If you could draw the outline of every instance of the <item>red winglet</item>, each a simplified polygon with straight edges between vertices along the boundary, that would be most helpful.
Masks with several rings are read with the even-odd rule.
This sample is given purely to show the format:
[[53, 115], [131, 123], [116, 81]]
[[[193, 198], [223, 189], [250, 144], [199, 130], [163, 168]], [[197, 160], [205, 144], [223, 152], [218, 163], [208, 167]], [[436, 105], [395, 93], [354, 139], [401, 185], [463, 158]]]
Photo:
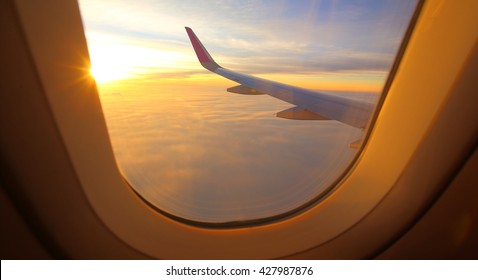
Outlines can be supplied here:
[[212, 62], [212, 60], [202, 44], [201, 43], [191, 28], [187, 27], [185, 27], [191, 42], [199, 60], [201, 63]]
[[219, 67], [212, 58], [200, 41], [195, 34], [191, 28], [187, 27], [185, 27], [185, 28], [190, 39], [192, 45], [200, 63], [206, 68], [209, 70], [213, 71]]

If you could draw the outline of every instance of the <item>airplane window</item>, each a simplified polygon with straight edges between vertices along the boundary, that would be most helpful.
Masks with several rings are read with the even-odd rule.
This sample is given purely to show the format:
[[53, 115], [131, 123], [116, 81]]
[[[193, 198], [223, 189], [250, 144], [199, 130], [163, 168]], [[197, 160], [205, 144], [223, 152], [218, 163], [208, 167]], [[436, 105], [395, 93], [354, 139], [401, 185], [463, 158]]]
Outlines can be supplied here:
[[268, 221], [296, 213], [317, 202], [333, 188], [355, 158], [358, 144], [365, 136], [373, 111], [383, 89], [418, 0], [396, 1], [353, 1], [349, 0], [311, 1], [156, 1], [148, 0], [134, 1], [80, 0], [80, 4], [92, 65], [91, 73], [95, 77], [118, 166], [135, 192], [157, 210], [174, 218], [207, 226], [239, 224]]

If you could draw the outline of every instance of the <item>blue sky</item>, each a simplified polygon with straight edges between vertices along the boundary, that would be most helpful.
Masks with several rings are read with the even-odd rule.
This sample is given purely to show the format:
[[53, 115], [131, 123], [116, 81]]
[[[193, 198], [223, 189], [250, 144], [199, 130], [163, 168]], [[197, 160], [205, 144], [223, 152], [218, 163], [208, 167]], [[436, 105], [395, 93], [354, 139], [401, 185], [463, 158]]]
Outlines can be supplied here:
[[[205, 73], [198, 65], [183, 27], [188, 26], [193, 29], [216, 60], [225, 67], [253, 74], [290, 74], [313, 75], [319, 74], [345, 76], [359, 73], [373, 80], [380, 76], [382, 84], [394, 57], [415, 4], [416, 0], [396, 1], [369, 0], [365, 1], [308, 1], [302, 0], [288, 1], [284, 0], [240, 1], [223, 0], [209, 1], [163, 1], [143, 0], [137, 1], [115, 0], [81, 0], [80, 4], [90, 46], [93, 64], [104, 59], [113, 48], [114, 44], [95, 52], [95, 46], [108, 39], [130, 46], [116, 56], [118, 60], [128, 57], [134, 60], [138, 53], [151, 52], [149, 58], [142, 57], [136, 61], [130, 61], [129, 71], [151, 77], [188, 76]], [[110, 57], [103, 64], [113, 64]]]

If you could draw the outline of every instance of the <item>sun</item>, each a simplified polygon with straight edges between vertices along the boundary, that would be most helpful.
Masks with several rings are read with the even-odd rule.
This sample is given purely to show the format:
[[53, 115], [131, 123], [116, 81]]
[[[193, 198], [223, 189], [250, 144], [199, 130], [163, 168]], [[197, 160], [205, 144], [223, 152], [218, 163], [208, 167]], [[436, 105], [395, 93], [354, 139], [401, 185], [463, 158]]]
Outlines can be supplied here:
[[106, 62], [92, 64], [90, 69], [90, 73], [96, 81], [96, 82], [101, 84], [124, 79], [128, 78], [129, 74], [127, 73], [127, 69], [120, 67], [116, 67], [115, 63], [110, 63]]
[[98, 83], [105, 83], [125, 79], [130, 77], [133, 66], [131, 59], [127, 58], [131, 56], [131, 50], [125, 50], [124, 46], [112, 44], [107, 44], [102, 43], [98, 44], [93, 44], [89, 47], [91, 63], [90, 73]]
[[89, 52], [91, 64], [90, 73], [98, 84], [107, 83], [120, 80], [137, 78], [154, 73], [162, 73], [181, 68], [187, 60], [181, 53], [174, 49], [158, 46], [156, 41], [152, 44], [130, 38], [117, 37], [92, 33], [94, 34], [87, 34]]

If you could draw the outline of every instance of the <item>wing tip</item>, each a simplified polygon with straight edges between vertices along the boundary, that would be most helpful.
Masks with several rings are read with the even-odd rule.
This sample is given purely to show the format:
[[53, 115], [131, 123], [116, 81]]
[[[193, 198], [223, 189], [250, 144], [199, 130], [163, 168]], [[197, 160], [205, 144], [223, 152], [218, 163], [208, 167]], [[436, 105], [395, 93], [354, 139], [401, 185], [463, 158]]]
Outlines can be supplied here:
[[216, 69], [220, 67], [214, 60], [210, 55], [206, 49], [202, 44], [199, 39], [194, 32], [190, 27], [185, 26], [186, 31], [189, 37], [191, 43], [196, 54], [198, 59], [202, 66], [209, 70], [214, 72]]

